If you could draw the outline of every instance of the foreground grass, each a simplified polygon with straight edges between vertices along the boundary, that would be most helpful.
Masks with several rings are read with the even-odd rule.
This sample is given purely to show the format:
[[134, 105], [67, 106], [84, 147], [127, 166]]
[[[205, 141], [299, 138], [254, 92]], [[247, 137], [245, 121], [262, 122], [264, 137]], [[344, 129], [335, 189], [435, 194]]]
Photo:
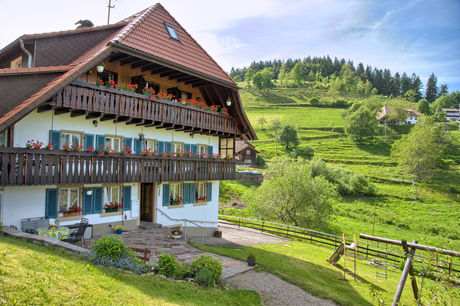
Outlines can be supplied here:
[[[335, 267], [325, 261], [333, 253], [331, 249], [300, 242], [292, 242], [283, 244], [258, 245], [249, 247], [227, 248], [221, 248], [196, 245], [204, 250], [243, 260], [251, 253], [256, 254], [256, 260], [262, 269], [275, 275], [295, 285], [316, 296], [332, 300], [342, 305], [374, 305], [378, 303], [370, 297], [369, 285], [373, 286], [380, 291], [385, 299], [385, 304], [390, 304], [400, 278], [401, 272], [391, 267], [388, 273], [388, 279], [376, 278], [376, 272], [375, 267], [370, 265], [367, 261], [361, 260], [357, 261], [357, 282], [353, 281], [352, 275], [347, 274], [345, 281], [341, 264]], [[401, 305], [415, 305], [416, 303], [412, 295], [412, 291], [408, 280], [401, 301]], [[435, 282], [424, 280], [424, 288], [421, 294], [427, 294], [427, 291], [435, 286]], [[454, 305], [460, 303], [459, 289], [452, 289]], [[347, 261], [346, 265], [347, 269], [352, 271], [353, 267], [352, 261]], [[422, 281], [417, 278], [418, 284]]]
[[50, 305], [55, 304], [108, 305], [123, 304], [146, 305], [260, 305], [260, 297], [252, 291], [236, 290], [225, 290], [213, 288], [204, 288], [191, 283], [177, 283], [150, 275], [137, 275], [114, 269], [92, 265], [62, 250], [35, 244], [14, 238], [0, 235], [0, 304]]

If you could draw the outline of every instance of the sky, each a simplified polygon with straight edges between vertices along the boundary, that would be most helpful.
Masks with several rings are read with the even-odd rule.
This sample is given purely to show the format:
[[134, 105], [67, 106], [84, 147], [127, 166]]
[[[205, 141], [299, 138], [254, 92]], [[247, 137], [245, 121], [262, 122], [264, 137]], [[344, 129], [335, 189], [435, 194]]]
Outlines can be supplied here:
[[[392, 74], [398, 72], [415, 73], [420, 76], [424, 84], [433, 71], [438, 78], [438, 86], [443, 83], [449, 84], [449, 91], [460, 90], [460, 0], [387, 0], [383, 1], [363, 0], [234, 0], [230, 1], [208, 0], [165, 0], [160, 2], [176, 19], [227, 72], [233, 67], [248, 66], [252, 61], [294, 58], [303, 58], [307, 56], [328, 56], [354, 60], [355, 65], [360, 62], [375, 67], [391, 69]], [[89, 19], [96, 25], [107, 24], [107, 10], [108, 0], [42, 0], [38, 1], [26, 0], [20, 1], [0, 0], [0, 28], [0, 49], [23, 34], [41, 33], [75, 28], [74, 23], [81, 19]], [[111, 23], [114, 23], [156, 3], [155, 1], [139, 0], [112, 0]]]

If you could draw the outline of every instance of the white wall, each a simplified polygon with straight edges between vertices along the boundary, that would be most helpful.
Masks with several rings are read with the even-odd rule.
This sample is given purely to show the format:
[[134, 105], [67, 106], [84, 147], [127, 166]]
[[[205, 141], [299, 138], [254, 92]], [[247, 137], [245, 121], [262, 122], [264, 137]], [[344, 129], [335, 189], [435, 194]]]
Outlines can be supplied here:
[[[207, 221], [212, 223], [197, 223], [204, 227], [217, 227], [218, 221], [219, 193], [219, 181], [212, 181], [212, 201], [210, 201], [205, 205], [194, 206], [193, 204], [183, 204], [184, 207], [162, 206], [163, 192], [163, 184], [159, 184], [157, 188], [157, 207], [171, 218], [174, 219], [183, 219], [183, 218], [196, 221]], [[160, 212], [157, 211], [157, 223], [167, 226], [168, 225], [175, 225], [181, 223], [179, 222], [170, 220]], [[186, 226], [196, 226], [192, 224]]]
[[117, 135], [126, 137], [139, 138], [138, 134], [142, 132], [146, 139], [155, 139], [161, 141], [174, 141], [195, 144], [213, 145], [213, 153], [218, 153], [219, 137], [213, 136], [194, 134], [192, 139], [189, 133], [175, 131], [173, 130], [160, 129], [153, 127], [142, 127], [134, 125], [127, 125], [123, 123], [114, 124], [112, 120], [104, 121], [98, 121], [98, 126], [95, 128], [92, 122], [96, 119], [85, 120], [85, 116], [81, 116], [72, 118], [69, 114], [56, 115], [51, 111], [40, 113], [34, 111], [15, 124], [14, 129], [14, 147], [24, 147], [28, 140], [42, 141], [46, 145], [49, 141], [49, 130], [68, 130], [101, 135], [109, 134], [110, 135]]

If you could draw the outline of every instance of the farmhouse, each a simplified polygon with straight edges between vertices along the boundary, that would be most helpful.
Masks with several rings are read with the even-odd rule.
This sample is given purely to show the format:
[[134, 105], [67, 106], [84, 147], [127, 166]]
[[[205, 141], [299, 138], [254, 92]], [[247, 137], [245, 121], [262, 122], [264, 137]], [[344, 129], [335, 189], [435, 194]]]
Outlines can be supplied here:
[[240, 140], [236, 140], [236, 147], [235, 152], [237, 156], [237, 162], [238, 164], [242, 164], [250, 166], [256, 166], [257, 155], [260, 151], [257, 151], [253, 145], [245, 141]]
[[460, 121], [460, 109], [452, 108], [442, 108], [442, 110], [445, 114], [446, 119], [449, 121]]
[[377, 119], [379, 120], [379, 124], [385, 124], [385, 123], [393, 125], [409, 125], [417, 123], [418, 119], [422, 114], [415, 110], [410, 108], [402, 109], [403, 114], [399, 114], [397, 110], [394, 109], [387, 106], [383, 106], [377, 114]]
[[75, 30], [21, 36], [0, 51], [0, 181], [0, 222], [20, 227], [22, 218], [46, 217], [52, 223], [71, 224], [83, 217], [87, 218], [97, 234], [109, 232], [109, 226], [122, 223], [129, 229], [138, 226], [140, 221], [168, 225], [178, 224], [179, 219], [197, 220], [204, 227], [213, 228], [217, 225], [219, 181], [233, 179], [236, 171], [235, 150], [235, 139], [256, 139], [255, 134], [243, 110], [236, 84], [208, 54], [159, 3], [115, 24], [95, 27], [82, 27]]

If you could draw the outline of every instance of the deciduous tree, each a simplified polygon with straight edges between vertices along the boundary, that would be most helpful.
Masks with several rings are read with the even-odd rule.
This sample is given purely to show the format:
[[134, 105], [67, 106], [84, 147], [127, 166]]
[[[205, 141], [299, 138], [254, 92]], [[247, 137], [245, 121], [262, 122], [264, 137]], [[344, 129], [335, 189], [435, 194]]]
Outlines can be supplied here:
[[362, 106], [357, 110], [347, 115], [347, 119], [345, 129], [346, 132], [354, 142], [360, 143], [369, 141], [373, 139], [377, 134], [377, 124], [376, 113], [370, 111], [367, 107]]
[[280, 140], [281, 144], [285, 146], [286, 150], [286, 151], [290, 151], [296, 147], [298, 146], [299, 142], [297, 131], [294, 127], [290, 125], [286, 125], [283, 129], [280, 136]]

